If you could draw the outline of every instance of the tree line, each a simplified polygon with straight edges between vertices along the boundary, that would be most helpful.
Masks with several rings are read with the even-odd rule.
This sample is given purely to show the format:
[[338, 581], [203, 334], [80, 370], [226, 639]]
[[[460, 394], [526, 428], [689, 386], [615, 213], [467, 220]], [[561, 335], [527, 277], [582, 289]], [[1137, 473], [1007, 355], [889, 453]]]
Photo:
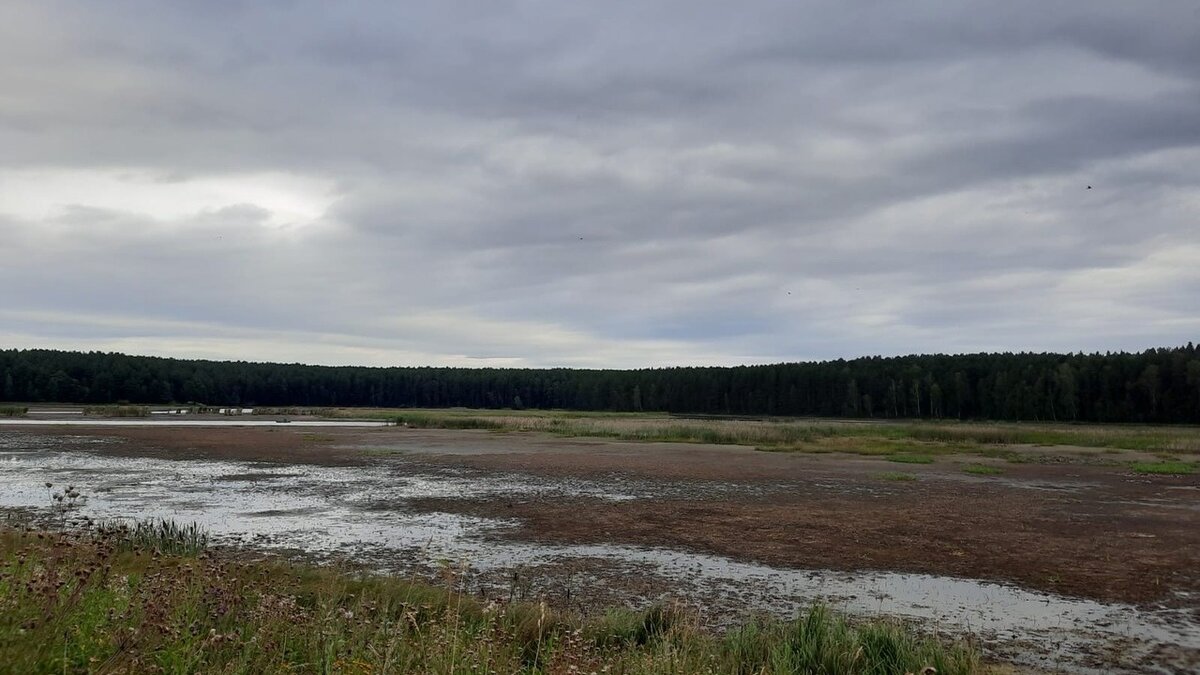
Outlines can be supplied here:
[[173, 359], [108, 353], [43, 350], [0, 350], [0, 399], [19, 402], [106, 403], [194, 403], [215, 405], [537, 408], [742, 415], [1188, 423], [1200, 423], [1200, 355], [1192, 343], [1182, 347], [1099, 354], [999, 353], [918, 355], [733, 367], [680, 367], [625, 370], [404, 367], [342, 367]]

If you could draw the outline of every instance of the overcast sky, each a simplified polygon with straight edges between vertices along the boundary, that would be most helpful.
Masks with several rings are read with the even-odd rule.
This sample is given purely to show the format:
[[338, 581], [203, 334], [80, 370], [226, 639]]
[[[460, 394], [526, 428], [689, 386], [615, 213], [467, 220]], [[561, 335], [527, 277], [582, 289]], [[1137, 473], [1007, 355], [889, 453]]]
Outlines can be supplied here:
[[1133, 350], [1200, 340], [1200, 3], [1143, 1], [681, 1], [171, 2], [9, 0], [0, 4], [0, 347], [46, 347], [191, 357], [376, 365], [425, 364], [620, 367], [773, 362], [916, 352]]

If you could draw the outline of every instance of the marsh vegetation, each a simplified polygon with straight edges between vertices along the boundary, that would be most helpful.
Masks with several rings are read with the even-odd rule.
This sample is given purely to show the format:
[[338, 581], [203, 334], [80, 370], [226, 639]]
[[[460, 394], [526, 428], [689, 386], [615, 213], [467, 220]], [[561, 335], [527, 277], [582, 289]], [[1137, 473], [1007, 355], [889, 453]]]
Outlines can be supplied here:
[[799, 453], [843, 453], [884, 458], [894, 462], [920, 464], [931, 463], [946, 455], [998, 459], [1011, 463], [1054, 461], [1066, 455], [1074, 461], [1115, 464], [1126, 463], [1135, 471], [1153, 471], [1153, 465], [1125, 458], [1149, 454], [1163, 461], [1163, 473], [1188, 473], [1195, 470], [1200, 450], [1200, 429], [1184, 426], [1098, 425], [900, 421], [867, 422], [779, 418], [745, 419], [716, 417], [692, 418], [665, 415], [539, 411], [435, 410], [407, 411], [370, 409], [366, 410], [330, 410], [330, 414], [355, 414], [387, 419], [406, 427], [511, 432], [542, 432], [567, 437], [595, 437], [629, 441], [702, 443], [747, 446], [770, 452]]
[[117, 405], [98, 405], [88, 406], [83, 409], [84, 416], [119, 418], [136, 418], [149, 417], [151, 408], [148, 406], [119, 404]]
[[882, 619], [853, 623], [819, 605], [791, 621], [758, 620], [721, 635], [702, 630], [686, 608], [664, 603], [639, 611], [612, 609], [587, 619], [540, 604], [514, 603], [468, 595], [451, 568], [446, 568], [440, 584], [297, 565], [246, 561], [207, 549], [204, 535], [193, 528], [161, 522], [60, 533], [0, 528], [0, 671], [16, 673], [84, 672], [243, 673], [284, 672], [361, 673], [699, 673], [905, 673], [929, 668], [950, 675], [980, 672], [980, 657], [972, 646], [922, 637], [901, 623]]

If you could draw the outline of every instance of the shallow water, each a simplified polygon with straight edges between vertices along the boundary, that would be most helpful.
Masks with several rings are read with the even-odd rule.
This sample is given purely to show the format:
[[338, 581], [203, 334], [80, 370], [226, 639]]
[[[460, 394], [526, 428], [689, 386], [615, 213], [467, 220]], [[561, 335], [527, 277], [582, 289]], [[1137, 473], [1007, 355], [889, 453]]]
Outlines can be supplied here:
[[102, 426], [117, 427], [294, 427], [382, 427], [391, 423], [383, 421], [345, 420], [300, 420], [283, 423], [272, 419], [187, 420], [172, 418], [157, 419], [152, 418], [104, 419], [13, 419], [5, 418], [0, 420], [0, 426], [70, 426], [93, 427]]
[[[602, 561], [620, 574], [669, 579], [672, 594], [702, 605], [761, 610], [789, 615], [818, 600], [858, 615], [891, 615], [917, 620], [944, 633], [977, 636], [1012, 659], [1082, 672], [1112, 672], [1114, 657], [1128, 669], [1143, 672], [1182, 672], [1200, 664], [1200, 629], [1195, 612], [1149, 610], [1043, 594], [1001, 584], [927, 575], [782, 569], [673, 550], [617, 546], [561, 546], [524, 542], [504, 537], [515, 522], [412, 509], [407, 500], [432, 497], [503, 497], [514, 500], [576, 495], [608, 499], [638, 499], [662, 494], [660, 489], [630, 481], [533, 478], [517, 474], [425, 469], [385, 458], [368, 466], [346, 467], [112, 457], [86, 451], [105, 439], [0, 432], [0, 508], [48, 508], [51, 501], [47, 481], [60, 489], [71, 483], [87, 496], [78, 513], [95, 518], [165, 518], [201, 524], [220, 542], [239, 542], [269, 548], [303, 551], [309, 555], [345, 557], [394, 572], [408, 565], [443, 560], [464, 562], [482, 573], [574, 560]], [[61, 451], [64, 442], [77, 450]]]

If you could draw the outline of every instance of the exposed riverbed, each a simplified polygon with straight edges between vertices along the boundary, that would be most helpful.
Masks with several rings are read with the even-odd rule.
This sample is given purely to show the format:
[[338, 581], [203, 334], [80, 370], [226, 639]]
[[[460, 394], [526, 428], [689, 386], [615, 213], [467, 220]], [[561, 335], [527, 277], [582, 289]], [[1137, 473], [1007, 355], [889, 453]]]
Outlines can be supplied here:
[[891, 615], [917, 621], [942, 634], [973, 637], [998, 655], [1018, 662], [1082, 672], [1142, 671], [1181, 672], [1200, 665], [1200, 625], [1188, 599], [1160, 609], [1094, 601], [1036, 592], [1010, 585], [935, 575], [793, 569], [752, 563], [661, 546], [553, 543], [517, 537], [518, 519], [447, 512], [415, 506], [431, 500], [593, 500], [619, 502], [663, 497], [663, 485], [624, 476], [546, 478], [522, 473], [412, 464], [383, 454], [357, 466], [113, 456], [99, 451], [113, 441], [85, 434], [0, 432], [0, 508], [48, 511], [53, 490], [72, 484], [86, 496], [76, 513], [97, 519], [158, 517], [201, 524], [221, 543], [271, 549], [315, 558], [348, 560], [375, 569], [400, 573], [447, 564], [461, 567], [477, 589], [495, 594], [552, 593], [576, 603], [620, 601], [645, 604], [665, 595], [694, 604], [715, 627], [756, 610], [788, 615], [813, 602], [824, 602], [856, 615]]

